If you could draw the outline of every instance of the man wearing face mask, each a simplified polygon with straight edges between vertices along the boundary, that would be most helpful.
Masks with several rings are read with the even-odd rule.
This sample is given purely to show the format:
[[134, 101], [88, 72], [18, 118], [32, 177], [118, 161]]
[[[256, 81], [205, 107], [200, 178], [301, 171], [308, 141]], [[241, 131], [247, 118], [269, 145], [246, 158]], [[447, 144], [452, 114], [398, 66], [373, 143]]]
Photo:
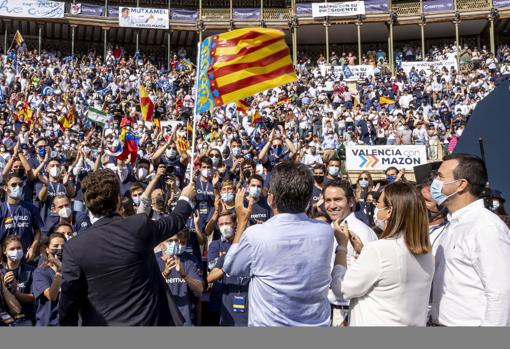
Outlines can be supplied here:
[[6, 184], [4, 188], [7, 195], [7, 200], [0, 204], [0, 243], [6, 236], [13, 235], [20, 237], [22, 244], [23, 250], [27, 251], [25, 257], [28, 262], [34, 262], [39, 254], [38, 249], [41, 237], [41, 232], [40, 227], [44, 224], [41, 220], [38, 208], [31, 204], [22, 200], [23, 180], [16, 174], [11, 174], [5, 180]]
[[136, 179], [132, 171], [131, 165], [127, 163], [127, 159], [125, 160], [117, 160], [117, 174], [120, 180], [121, 195], [125, 196], [129, 196], [129, 190], [131, 186], [136, 180]]
[[176, 299], [176, 303], [179, 310], [184, 319], [184, 326], [190, 326], [197, 325], [195, 304], [197, 296], [199, 297], [204, 289], [201, 266], [198, 260], [191, 254], [185, 251], [190, 232], [185, 228], [168, 240], [160, 244], [161, 252], [156, 253], [158, 264], [163, 277], [172, 295]]
[[485, 188], [488, 179], [485, 164], [479, 157], [467, 154], [453, 154], [445, 157], [430, 188], [431, 195], [438, 205], [443, 205], [449, 210], [448, 219], [449, 223], [438, 247], [435, 258], [435, 272], [432, 289], [432, 302], [431, 321], [434, 326], [510, 326], [510, 230], [500, 218], [484, 206], [483, 199], [479, 198]]
[[207, 223], [205, 229], [205, 234], [208, 236], [212, 234], [214, 240], [219, 238], [219, 232], [216, 227], [217, 220], [220, 214], [226, 211], [233, 213], [235, 212], [235, 189], [232, 180], [226, 180], [221, 183], [220, 196], [215, 198], [215, 202], [214, 209], [211, 213], [207, 220]]
[[325, 167], [323, 164], [319, 164], [314, 167], [313, 172], [314, 180], [314, 184], [312, 196], [312, 204], [317, 204], [320, 199], [320, 197], [322, 193], [324, 183], [325, 173]]
[[180, 150], [175, 143], [175, 142], [171, 136], [167, 142], [163, 143], [160, 147], [151, 157], [151, 161], [155, 164], [159, 164], [160, 162], [168, 166], [174, 166], [176, 175], [184, 177], [186, 169], [188, 165], [189, 161], [189, 157], [186, 151]]
[[282, 161], [287, 159], [292, 158], [296, 155], [296, 150], [291, 140], [286, 136], [285, 131], [281, 125], [279, 127], [280, 136], [277, 136], [274, 128], [271, 132], [270, 136], [270, 140], [259, 153], [259, 161], [268, 168], [270, 172], [276, 165]]
[[49, 178], [44, 178], [40, 177], [41, 182], [37, 183], [35, 188], [38, 200], [41, 204], [41, 218], [45, 221], [50, 210], [53, 199], [57, 196], [61, 195], [70, 197], [74, 197], [75, 193], [75, 188], [72, 182], [70, 181], [68, 172], [62, 175], [62, 171], [60, 161], [56, 159], [49, 160], [49, 162], [46, 170]]
[[443, 237], [446, 230], [448, 224], [448, 220], [446, 218], [447, 211], [444, 207], [437, 204], [432, 197], [430, 187], [433, 181], [432, 175], [431, 178], [427, 178], [420, 188], [420, 192], [424, 199], [427, 209], [429, 216], [429, 237], [432, 248], [432, 253], [435, 257], [438, 246], [440, 242]]
[[266, 197], [264, 197], [262, 193], [263, 187], [263, 178], [258, 175], [254, 175], [248, 179], [248, 196], [247, 200], [253, 200], [253, 204], [252, 213], [250, 219], [250, 225], [259, 224], [264, 223], [272, 217], [272, 212], [271, 208], [268, 203]]
[[53, 233], [55, 226], [60, 223], [65, 223], [69, 224], [73, 227], [73, 231], [77, 233], [84, 231], [87, 227], [91, 225], [88, 215], [84, 212], [77, 212], [72, 210], [70, 201], [68, 197], [60, 194], [53, 199], [51, 210], [48, 215], [44, 223], [44, 226], [41, 231], [47, 236]]
[[205, 229], [206, 220], [214, 206], [215, 192], [215, 183], [213, 183], [213, 167], [212, 160], [207, 157], [203, 157], [200, 161], [200, 172], [198, 177], [196, 181], [196, 187], [197, 193], [196, 197], [197, 205], [197, 209], [199, 210], [200, 218], [200, 229], [203, 230]]
[[[336, 221], [340, 224], [348, 224], [349, 230], [354, 231], [365, 246], [368, 242], [377, 240], [377, 236], [373, 230], [355, 215], [356, 202], [354, 192], [349, 182], [337, 179], [324, 186], [323, 193], [325, 210], [331, 221]], [[332, 326], [336, 327], [342, 325], [348, 316], [349, 312], [349, 301], [336, 296], [330, 289], [328, 297], [332, 307]], [[354, 263], [357, 254], [352, 245], [350, 243], [347, 248], [347, 261], [348, 265]], [[335, 250], [338, 245], [335, 241]]]
[[207, 279], [208, 283], [213, 283], [211, 294], [209, 312], [219, 312], [219, 324], [222, 326], [247, 326], [248, 322], [248, 296], [249, 278], [243, 277], [226, 275], [223, 269], [224, 258], [231, 246], [236, 228], [236, 218], [235, 213], [224, 211], [219, 216], [217, 223], [219, 229], [221, 233], [221, 238], [213, 241], [209, 246], [208, 259], [209, 274]]
[[136, 175], [135, 174], [136, 179], [144, 188], [148, 185], [149, 181], [149, 177], [150, 163], [149, 161], [144, 159], [140, 159], [137, 166]]
[[324, 179], [324, 184], [327, 184], [332, 181], [340, 177], [340, 175], [341, 161], [337, 158], [333, 157], [328, 161], [327, 166], [327, 175]]

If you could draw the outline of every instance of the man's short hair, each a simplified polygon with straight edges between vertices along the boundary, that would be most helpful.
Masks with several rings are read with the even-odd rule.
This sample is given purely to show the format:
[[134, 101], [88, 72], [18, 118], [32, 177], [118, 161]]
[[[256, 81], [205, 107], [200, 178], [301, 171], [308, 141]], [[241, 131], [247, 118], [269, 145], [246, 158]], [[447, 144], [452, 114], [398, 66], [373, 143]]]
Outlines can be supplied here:
[[85, 177], [82, 183], [82, 190], [84, 202], [86, 206], [93, 215], [98, 216], [108, 216], [112, 215], [116, 212], [120, 194], [120, 183], [116, 174], [112, 171], [108, 169], [99, 169]]
[[209, 166], [213, 167], [213, 163], [211, 158], [206, 156], [205, 156], [200, 159], [200, 167], [203, 164], [209, 165]]
[[339, 157], [338, 159], [338, 156], [335, 155], [329, 159], [327, 163], [328, 167], [332, 161], [336, 161], [340, 163], [341, 165], [341, 161]]
[[476, 197], [480, 196], [485, 188], [488, 178], [486, 166], [483, 160], [479, 157], [471, 154], [460, 153], [458, 154], [451, 154], [444, 157], [443, 161], [452, 160], [457, 160], [458, 164], [454, 170], [453, 175], [455, 180], [464, 179], [470, 184], [469, 192]]
[[145, 190], [143, 186], [138, 182], [134, 182], [131, 186], [129, 190], [131, 194], [132, 193], [136, 190], [140, 190], [140, 188], [143, 192]]
[[310, 202], [312, 196], [314, 181], [312, 174], [306, 165], [289, 160], [282, 162], [274, 168], [270, 182], [270, 191], [274, 198], [274, 204], [280, 213], [300, 213], [305, 212], [307, 207]]
[[263, 186], [264, 182], [264, 179], [262, 178], [263, 177], [257, 174], [255, 174], [253, 175], [249, 178], [247, 184], [248, 182], [248, 186], [250, 184], [252, 180], [256, 180], [261, 182]]
[[396, 167], [392, 166], [391, 166], [387, 168], [384, 173], [385, 173], [386, 176], [388, 172], [392, 170], [396, 171], [398, 173], [399, 171]]
[[337, 178], [327, 183], [323, 188], [322, 193], [324, 197], [325, 194], [327, 189], [330, 188], [339, 188], [343, 190], [345, 194], [348, 199], [353, 199], [355, 198], [355, 194], [352, 185], [347, 181], [340, 178]]

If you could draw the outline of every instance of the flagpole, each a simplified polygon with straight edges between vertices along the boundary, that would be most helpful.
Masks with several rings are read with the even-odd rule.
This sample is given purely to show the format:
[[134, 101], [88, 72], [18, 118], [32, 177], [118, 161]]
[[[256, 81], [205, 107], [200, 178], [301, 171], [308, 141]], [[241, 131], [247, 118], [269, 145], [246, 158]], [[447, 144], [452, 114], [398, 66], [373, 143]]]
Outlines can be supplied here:
[[198, 99], [199, 77], [200, 70], [201, 50], [201, 44], [200, 40], [198, 44], [197, 59], [196, 73], [195, 84], [194, 102], [193, 115], [192, 136], [191, 153], [191, 161], [190, 182], [194, 181], [193, 180], [194, 166], [195, 158], [194, 160], [195, 154], [196, 128], [196, 120], [198, 115], [197, 111], [198, 103]]

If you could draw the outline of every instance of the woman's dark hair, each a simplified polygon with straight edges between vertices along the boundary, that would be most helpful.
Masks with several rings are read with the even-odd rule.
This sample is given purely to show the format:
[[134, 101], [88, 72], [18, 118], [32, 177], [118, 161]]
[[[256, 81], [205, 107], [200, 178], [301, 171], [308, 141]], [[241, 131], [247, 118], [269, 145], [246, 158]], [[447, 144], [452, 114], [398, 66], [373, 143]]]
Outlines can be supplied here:
[[306, 165], [289, 160], [282, 162], [274, 168], [270, 182], [270, 193], [272, 193], [274, 200], [274, 204], [280, 213], [301, 213], [305, 212], [312, 196], [314, 181], [312, 174]]
[[46, 251], [46, 249], [50, 247], [50, 242], [55, 238], [61, 238], [65, 241], [67, 240], [64, 234], [60, 233], [53, 233], [46, 237], [40, 247], [40, 251], [41, 255], [43, 258], [43, 264], [44, 266], [48, 266], [48, 255]]
[[486, 166], [482, 159], [474, 155], [468, 154], [461, 153], [457, 154], [452, 154], [444, 157], [443, 161], [452, 160], [457, 160], [458, 164], [453, 171], [454, 180], [465, 179], [469, 184], [469, 192], [474, 196], [479, 198], [486, 186], [488, 179]]
[[133, 202], [131, 198], [125, 197], [123, 198], [122, 198], [119, 210], [119, 214], [124, 217], [126, 217], [137, 214], [136, 213], [134, 209]]
[[120, 194], [120, 184], [117, 175], [112, 171], [108, 169], [100, 169], [86, 176], [82, 182], [82, 190], [84, 202], [86, 206], [93, 215], [98, 216], [111, 216], [116, 212]]

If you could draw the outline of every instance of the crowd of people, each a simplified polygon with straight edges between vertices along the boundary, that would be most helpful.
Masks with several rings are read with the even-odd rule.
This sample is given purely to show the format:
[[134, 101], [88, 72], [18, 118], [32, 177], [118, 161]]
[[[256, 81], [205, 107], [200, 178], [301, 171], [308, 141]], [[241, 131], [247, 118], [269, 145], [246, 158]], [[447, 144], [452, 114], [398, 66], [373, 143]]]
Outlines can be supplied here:
[[[30, 326], [53, 326], [80, 323], [65, 311], [73, 308], [68, 294], [60, 305], [62, 293], [72, 289], [66, 282], [64, 246], [72, 239], [79, 239], [108, 216], [118, 213], [124, 219], [141, 213], [156, 223], [172, 215], [184, 195], [193, 211], [182, 215], [185, 227], [166, 240], [154, 242], [154, 253], [162, 276], [186, 325], [259, 326], [374, 326], [378, 325], [449, 326], [510, 325], [510, 235], [504, 197], [497, 190], [479, 200], [488, 178], [483, 161], [471, 156], [446, 155], [452, 152], [475, 106], [504, 78], [510, 76], [510, 47], [501, 44], [495, 56], [482, 49], [463, 47], [460, 57], [462, 64], [470, 64], [470, 69], [445, 68], [429, 73], [413, 69], [408, 75], [401, 68], [391, 77], [384, 50], [367, 51], [362, 63], [375, 65], [374, 74], [354, 84], [347, 83], [341, 73], [322, 73], [323, 56], [315, 60], [300, 52], [297, 82], [250, 97], [247, 111], [230, 104], [201, 115], [195, 126], [196, 152], [191, 152], [194, 71], [176, 55], [169, 68], [156, 64], [155, 57], [143, 54], [128, 55], [117, 47], [109, 51], [105, 61], [92, 50], [82, 55], [65, 57], [57, 51], [12, 51], [0, 57], [0, 167], [2, 183], [0, 211], [1, 271], [0, 313], [3, 325]], [[445, 160], [439, 170], [423, 183], [412, 183], [401, 168], [386, 168], [383, 181], [375, 181], [371, 172], [349, 173], [345, 170], [345, 149], [351, 145], [411, 145], [426, 145], [429, 160]], [[141, 120], [139, 86], [144, 85], [154, 105], [154, 117], [162, 126]], [[92, 196], [87, 177], [105, 170], [117, 177]], [[128, 133], [136, 142], [136, 151], [121, 159], [117, 150]], [[331, 54], [331, 65], [358, 64], [354, 54]], [[405, 47], [395, 56], [410, 61], [422, 59], [418, 48]], [[435, 59], [456, 54], [452, 45], [433, 49], [426, 56]], [[106, 113], [104, 125], [86, 117], [91, 108]], [[104, 197], [116, 192], [120, 195], [117, 207], [104, 207]], [[195, 190], [183, 190], [192, 177]], [[112, 239], [104, 244], [134, 243]], [[73, 264], [78, 257], [88, 253], [74, 251]], [[260, 115], [259, 123], [252, 123], [254, 112]], [[394, 102], [380, 104], [381, 96]], [[88, 267], [109, 264], [103, 260]], [[60, 122], [64, 114], [68, 124]]]

